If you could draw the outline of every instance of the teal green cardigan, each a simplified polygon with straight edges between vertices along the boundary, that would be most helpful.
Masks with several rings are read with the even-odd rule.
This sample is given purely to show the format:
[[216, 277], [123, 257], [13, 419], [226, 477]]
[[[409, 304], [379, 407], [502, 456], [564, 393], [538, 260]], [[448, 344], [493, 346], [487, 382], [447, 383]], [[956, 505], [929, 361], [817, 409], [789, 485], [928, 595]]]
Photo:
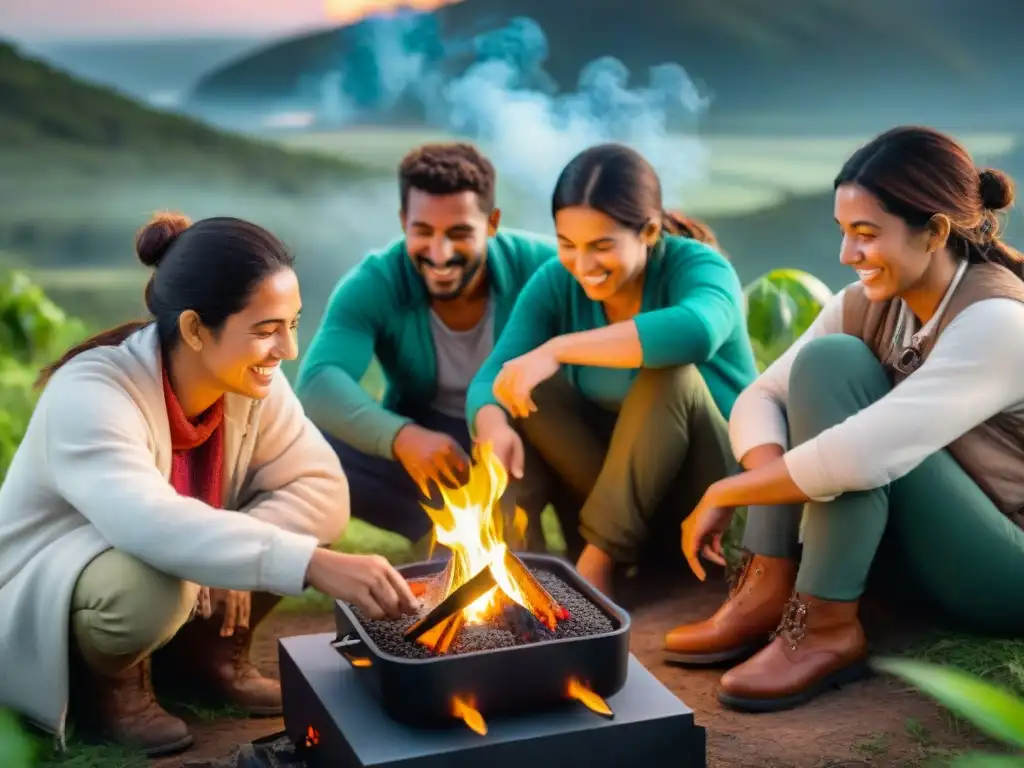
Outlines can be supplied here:
[[[392, 444], [398, 431], [412, 420], [395, 412], [400, 405], [406, 412], [429, 406], [436, 396], [436, 355], [429, 325], [429, 298], [422, 279], [407, 253], [404, 239], [398, 239], [379, 252], [370, 254], [340, 281], [332, 293], [322, 321], [300, 365], [295, 389], [308, 416], [319, 428], [366, 453], [393, 459]], [[517, 295], [539, 267], [558, 252], [553, 239], [504, 229], [489, 241], [487, 260], [488, 279], [494, 308], [494, 331], [496, 340], [505, 326]], [[377, 402], [359, 385], [374, 355], [378, 359], [387, 384], [382, 404]]]
[[[696, 364], [721, 412], [727, 419], [738, 394], [756, 379], [758, 373], [746, 325], [742, 288], [734, 268], [720, 253], [699, 241], [667, 235], [655, 250], [646, 268], [641, 311], [635, 318], [642, 349], [642, 367], [657, 368]], [[493, 384], [504, 363], [536, 348], [556, 336], [608, 326], [602, 304], [589, 300], [581, 286], [558, 261], [546, 263], [527, 284], [495, 349], [475, 376], [467, 395], [467, 420], [471, 426], [481, 406], [497, 403], [492, 392]], [[585, 397], [605, 407], [617, 409], [639, 369], [566, 366], [567, 377]]]

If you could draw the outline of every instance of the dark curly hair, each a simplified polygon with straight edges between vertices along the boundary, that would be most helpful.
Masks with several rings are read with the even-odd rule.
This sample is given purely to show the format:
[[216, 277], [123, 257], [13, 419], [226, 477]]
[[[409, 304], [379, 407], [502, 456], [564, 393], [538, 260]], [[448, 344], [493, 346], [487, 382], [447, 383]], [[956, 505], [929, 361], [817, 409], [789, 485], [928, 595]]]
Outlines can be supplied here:
[[409, 152], [403, 159], [399, 167], [399, 182], [402, 212], [407, 209], [409, 191], [414, 188], [431, 195], [446, 195], [469, 191], [476, 193], [482, 211], [489, 214], [494, 208], [496, 174], [492, 163], [472, 145], [460, 142], [424, 144]]

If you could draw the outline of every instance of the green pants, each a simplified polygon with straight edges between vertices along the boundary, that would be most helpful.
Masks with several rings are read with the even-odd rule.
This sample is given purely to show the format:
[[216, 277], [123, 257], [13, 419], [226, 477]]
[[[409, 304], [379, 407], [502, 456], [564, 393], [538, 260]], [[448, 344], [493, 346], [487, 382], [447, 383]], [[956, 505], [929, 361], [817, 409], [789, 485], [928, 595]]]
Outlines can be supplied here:
[[[1018, 593], [1024, 580], [1024, 534], [991, 501], [946, 451], [940, 451], [891, 485], [865, 491], [847, 493], [828, 503], [812, 502], [800, 507], [750, 507], [743, 545], [752, 552], [768, 556], [801, 558], [797, 590], [826, 600], [849, 601], [861, 597], [884, 538], [886, 555], [897, 559], [885, 564], [915, 585], [923, 597], [953, 618], [980, 630], [1017, 631], [1024, 629], [1024, 602]], [[863, 342], [844, 334], [812, 340], [798, 355], [790, 375], [788, 420], [792, 445], [800, 444], [882, 398], [892, 388], [884, 369]], [[803, 511], [802, 551], [797, 539]]]
[[600, 407], [582, 396], [561, 374], [539, 386], [533, 395], [538, 410], [518, 424], [523, 436], [577, 502], [579, 532], [585, 541], [597, 546], [621, 564], [637, 562], [649, 547], [680, 556], [680, 525], [710, 484], [726, 476], [735, 468], [728, 446], [727, 425], [696, 366], [640, 370], [617, 413]]
[[199, 587], [163, 573], [116, 549], [109, 549], [96, 558], [82, 571], [72, 596], [71, 617], [72, 635], [80, 655], [93, 669], [106, 674], [115, 674], [134, 665], [170, 641], [190, 616], [196, 603]]

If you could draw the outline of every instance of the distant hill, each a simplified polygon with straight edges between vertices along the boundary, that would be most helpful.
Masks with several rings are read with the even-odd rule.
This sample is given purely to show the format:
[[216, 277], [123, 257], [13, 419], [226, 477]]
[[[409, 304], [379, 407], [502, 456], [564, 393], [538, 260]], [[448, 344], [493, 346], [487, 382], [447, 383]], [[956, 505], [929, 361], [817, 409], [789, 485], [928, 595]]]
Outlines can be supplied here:
[[[1024, 67], [1024, 51], [1018, 41], [1024, 25], [1024, 4], [1017, 0], [900, 0], [863, 0], [859, 3], [810, 0], [771, 3], [757, 0], [588, 0], [584, 14], [572, 3], [547, 0], [465, 0], [437, 11], [430, 20], [448, 44], [500, 26], [521, 15], [538, 21], [548, 38], [550, 53], [546, 68], [562, 90], [573, 88], [582, 66], [598, 57], [613, 55], [642, 77], [650, 66], [676, 61], [715, 96], [710, 120], [733, 125], [754, 113], [773, 117], [783, 131], [788, 113], [797, 124], [808, 114], [821, 115], [837, 130], [874, 130], [874, 113], [881, 112], [883, 121], [942, 122], [951, 111], [978, 118], [1005, 107]], [[214, 104], [220, 100], [271, 103], [298, 97], [315, 103], [319, 79], [332, 70], [359, 70], [360, 78], [373, 78], [364, 61], [373, 35], [364, 24], [295, 37], [273, 43], [212, 71], [199, 81], [190, 96], [194, 105]], [[447, 61], [456, 71], [468, 61]], [[397, 114], [395, 118], [412, 119], [416, 116]]]
[[56, 172], [65, 183], [75, 173], [86, 176], [92, 184], [107, 178], [164, 179], [178, 178], [193, 183], [202, 180], [244, 183], [248, 187], [298, 195], [325, 184], [337, 184], [361, 173], [357, 167], [327, 156], [293, 152], [271, 144], [220, 131], [188, 117], [152, 109], [105, 87], [85, 83], [58, 69], [21, 54], [14, 46], [0, 42], [0, 179], [37, 182]]
[[169, 103], [175, 95], [185, 91], [203, 74], [266, 43], [263, 37], [176, 37], [145, 39], [81, 40], [41, 42], [24, 45], [23, 52], [40, 58], [87, 81], [113, 87], [127, 95], [160, 105]]
[[192, 215], [237, 215], [251, 218], [303, 245], [331, 230], [333, 212], [321, 203], [357, 182], [377, 173], [333, 156], [286, 149], [271, 143], [217, 130], [186, 116], [155, 110], [104, 87], [85, 83], [56, 68], [20, 53], [13, 46], [0, 43], [0, 249], [32, 265], [97, 264], [131, 265], [132, 235], [154, 209], [175, 208]]

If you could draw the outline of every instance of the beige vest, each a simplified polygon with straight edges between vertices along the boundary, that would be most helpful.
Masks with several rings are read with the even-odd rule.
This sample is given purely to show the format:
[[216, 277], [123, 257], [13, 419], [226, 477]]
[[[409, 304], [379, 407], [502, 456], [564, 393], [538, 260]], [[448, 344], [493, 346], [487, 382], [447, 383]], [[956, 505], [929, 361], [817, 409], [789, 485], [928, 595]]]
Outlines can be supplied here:
[[[905, 340], [909, 338], [901, 324], [904, 313], [902, 300], [896, 299], [880, 302], [869, 302], [859, 284], [849, 287], [844, 294], [843, 331], [864, 341], [884, 365], [894, 385], [898, 385], [926, 359], [939, 335], [965, 308], [978, 301], [993, 298], [1007, 298], [1024, 303], [1024, 282], [1007, 269], [999, 265], [984, 263], [969, 266], [955, 289], [933, 332], [921, 339], [914, 352], [909, 352]], [[965, 471], [1000, 509], [1019, 527], [1024, 528], [1024, 414], [1003, 412], [996, 415], [955, 440], [946, 448]], [[1014, 338], [1007, 343], [1022, 343]], [[963, 392], [964, 397], [971, 397], [971, 392]]]

